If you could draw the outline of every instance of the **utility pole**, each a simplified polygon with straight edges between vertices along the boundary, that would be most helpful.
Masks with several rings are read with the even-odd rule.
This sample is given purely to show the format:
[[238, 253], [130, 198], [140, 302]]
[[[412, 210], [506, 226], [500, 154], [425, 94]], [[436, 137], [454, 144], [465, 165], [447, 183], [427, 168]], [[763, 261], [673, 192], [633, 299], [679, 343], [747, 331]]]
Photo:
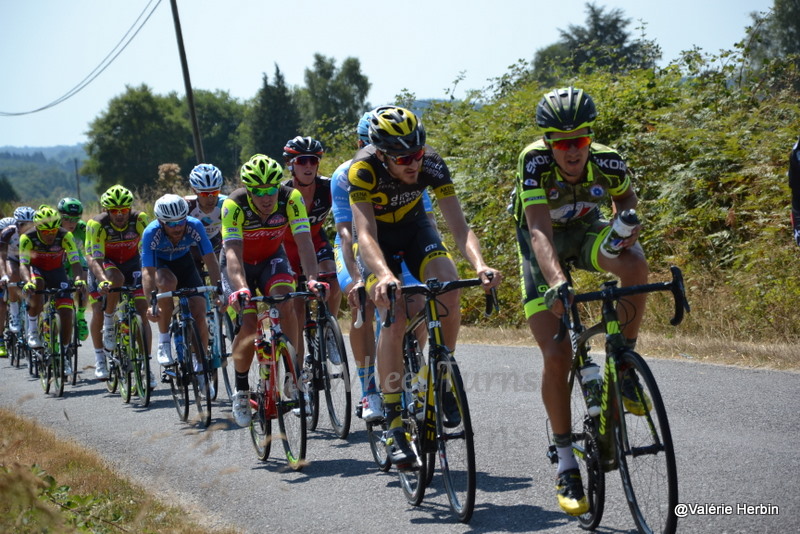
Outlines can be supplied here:
[[191, 83], [183, 40], [177, 5], [177, 0], [171, 0], [171, 4], [177, 41], [181, 62], [187, 101], [192, 126], [194, 146], [197, 164], [205, 162], [205, 158], [195, 108]]
[[75, 171], [76, 183], [77, 198], [80, 202], [80, 177], [78, 171], [78, 159], [74, 157], [74, 167]]

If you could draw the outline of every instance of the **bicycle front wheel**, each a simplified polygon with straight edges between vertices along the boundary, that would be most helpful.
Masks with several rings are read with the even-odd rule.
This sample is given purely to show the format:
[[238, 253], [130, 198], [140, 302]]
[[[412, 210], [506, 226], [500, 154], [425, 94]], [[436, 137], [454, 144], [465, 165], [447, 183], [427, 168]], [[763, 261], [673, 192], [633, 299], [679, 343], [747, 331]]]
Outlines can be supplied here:
[[134, 386], [133, 379], [132, 364], [129, 358], [129, 352], [131, 341], [131, 325], [127, 322], [123, 320], [123, 322], [116, 323], [114, 337], [116, 344], [113, 351], [118, 363], [119, 388], [122, 401], [126, 404], [130, 402], [131, 397]]
[[216, 325], [218, 330], [216, 338], [218, 342], [220, 354], [220, 366], [219, 371], [222, 376], [227, 397], [230, 403], [233, 397], [233, 387], [231, 381], [231, 376], [233, 373], [233, 362], [231, 354], [234, 336], [234, 328], [232, 320], [229, 314], [225, 312], [221, 313], [215, 309]]
[[352, 405], [349, 368], [346, 349], [338, 322], [335, 317], [329, 316], [322, 326], [323, 330], [322, 335], [324, 349], [323, 369], [325, 393], [329, 416], [333, 429], [339, 438], [346, 439], [349, 433], [352, 413]]
[[55, 314], [49, 321], [49, 342], [46, 348], [50, 355], [50, 363], [52, 370], [53, 394], [57, 397], [63, 396], [65, 378], [64, 367], [64, 353], [61, 347], [60, 338], [61, 324], [59, 315]]
[[209, 427], [211, 420], [211, 395], [210, 391], [211, 375], [207, 366], [205, 349], [200, 341], [197, 325], [192, 322], [191, 327], [186, 330], [184, 338], [187, 342], [189, 362], [189, 370], [191, 373], [191, 383], [197, 409], [199, 422], [205, 427]]
[[307, 442], [307, 422], [304, 398], [301, 391], [294, 365], [295, 351], [288, 339], [284, 336], [278, 339], [273, 348], [276, 355], [276, 376], [274, 396], [277, 412], [279, 426], [288, 464], [292, 469], [299, 470], [304, 467]]
[[391, 467], [391, 460], [386, 449], [386, 435], [385, 437], [386, 426], [385, 421], [366, 422], [367, 434], [371, 452], [374, 460], [380, 471], [387, 472]]
[[305, 395], [305, 406], [306, 414], [308, 419], [307, 424], [308, 430], [313, 431], [317, 428], [319, 417], [320, 391], [318, 388], [321, 379], [321, 375], [322, 356], [318, 341], [318, 327], [316, 326], [306, 326], [304, 329], [305, 347], [309, 354], [305, 358], [303, 362], [303, 367], [301, 375], [302, 381], [302, 390]]
[[[266, 414], [266, 407], [267, 397], [265, 393], [267, 380], [259, 380], [255, 391], [251, 393], [251, 407], [253, 411], [250, 426], [251, 438], [259, 460], [266, 461], [270, 453], [272, 439], [271, 432], [272, 425], [270, 417]], [[253, 399], [255, 399], [256, 406], [252, 407], [253, 403]]]
[[434, 385], [437, 437], [440, 465], [447, 495], [452, 509], [462, 523], [469, 522], [474, 509], [476, 485], [475, 457], [472, 427], [467, 397], [458, 365], [451, 353], [444, 353], [437, 363], [436, 385]]
[[584, 514], [577, 517], [581, 527], [587, 530], [594, 530], [600, 523], [604, 512], [605, 490], [605, 472], [602, 468], [599, 449], [597, 445], [596, 419], [589, 416], [585, 399], [581, 384], [579, 373], [575, 370], [571, 374], [572, 393], [571, 397], [572, 445], [574, 455], [578, 462], [585, 495], [590, 509]]
[[141, 319], [138, 315], [134, 315], [130, 322], [130, 335], [128, 347], [128, 358], [132, 369], [136, 391], [139, 400], [138, 404], [143, 407], [147, 407], [149, 405], [151, 393], [150, 386], [150, 362], [145, 345], [144, 334]]
[[677, 519], [674, 510], [678, 502], [677, 472], [671, 433], [664, 405], [654, 377], [649, 367], [640, 355], [632, 351], [625, 351], [618, 362], [620, 399], [619, 407], [621, 419], [618, 432], [618, 455], [620, 472], [626, 496], [635, 522], [640, 532], [653, 533], [675, 533]]

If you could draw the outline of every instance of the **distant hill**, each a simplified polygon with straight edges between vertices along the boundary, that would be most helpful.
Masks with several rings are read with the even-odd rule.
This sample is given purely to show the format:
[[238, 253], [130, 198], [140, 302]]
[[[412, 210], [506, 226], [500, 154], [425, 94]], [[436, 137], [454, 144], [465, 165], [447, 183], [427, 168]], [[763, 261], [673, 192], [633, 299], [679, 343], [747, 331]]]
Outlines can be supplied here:
[[[72, 146], [36, 147], [18, 147], [8, 146], [0, 147], [0, 175], [6, 178], [19, 198], [22, 205], [37, 205], [43, 203], [54, 204], [60, 199], [67, 196], [77, 197], [86, 203], [97, 199], [91, 180], [85, 177], [80, 177], [80, 181], [76, 181], [76, 168], [80, 168], [87, 156], [82, 144]], [[8, 199], [0, 199], [1, 202]]]

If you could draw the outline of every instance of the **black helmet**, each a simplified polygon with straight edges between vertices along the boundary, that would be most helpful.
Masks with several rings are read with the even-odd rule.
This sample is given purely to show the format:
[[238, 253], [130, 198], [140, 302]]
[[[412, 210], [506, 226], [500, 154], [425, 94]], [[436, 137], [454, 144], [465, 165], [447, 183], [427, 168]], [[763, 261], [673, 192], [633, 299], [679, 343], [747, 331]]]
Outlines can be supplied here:
[[372, 111], [369, 121], [369, 129], [368, 133], [370, 142], [379, 150], [394, 155], [410, 154], [418, 151], [425, 146], [426, 134], [422, 123], [413, 112], [401, 107], [391, 106], [381, 106]]
[[286, 142], [286, 143], [283, 149], [283, 156], [288, 161], [300, 155], [313, 155], [321, 158], [324, 152], [324, 149], [321, 143], [317, 140], [311, 137], [306, 137], [298, 136]]
[[536, 114], [536, 124], [546, 132], [568, 132], [592, 126], [597, 116], [596, 107], [591, 97], [582, 90], [571, 87], [554, 90], [544, 95], [537, 107]]

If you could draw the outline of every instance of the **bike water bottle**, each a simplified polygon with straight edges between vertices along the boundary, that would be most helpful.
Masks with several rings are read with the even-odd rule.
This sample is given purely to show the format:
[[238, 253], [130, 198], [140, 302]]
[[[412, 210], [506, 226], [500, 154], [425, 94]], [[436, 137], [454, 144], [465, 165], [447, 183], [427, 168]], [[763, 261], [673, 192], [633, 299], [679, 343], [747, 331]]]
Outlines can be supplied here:
[[272, 362], [267, 356], [271, 350], [269, 343], [263, 340], [259, 340], [257, 343], [256, 355], [259, 366], [259, 375], [260, 379], [269, 380], [270, 373], [270, 369]]
[[607, 257], [614, 258], [618, 256], [622, 248], [622, 241], [631, 236], [635, 227], [640, 224], [637, 213], [632, 209], [622, 211], [612, 224], [611, 229], [600, 248], [601, 253]]
[[590, 416], [595, 417], [599, 415], [601, 411], [600, 403], [602, 379], [599, 366], [589, 360], [580, 370], [581, 377], [581, 381], [584, 387], [584, 391], [587, 407], [587, 411]]

